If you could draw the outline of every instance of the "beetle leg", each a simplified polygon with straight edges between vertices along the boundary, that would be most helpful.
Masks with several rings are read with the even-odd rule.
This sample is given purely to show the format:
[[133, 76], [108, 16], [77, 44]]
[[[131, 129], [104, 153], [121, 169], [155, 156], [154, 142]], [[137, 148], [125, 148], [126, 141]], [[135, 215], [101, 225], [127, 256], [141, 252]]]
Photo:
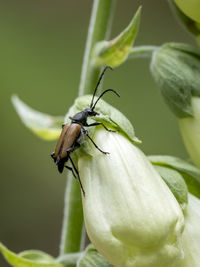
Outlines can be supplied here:
[[110, 132], [117, 132], [115, 130], [111, 130], [106, 127], [103, 123], [99, 122], [97, 122], [90, 124], [88, 126], [88, 124], [84, 126], [88, 127], [95, 126], [102, 125], [105, 129], [106, 130]]
[[69, 154], [69, 158], [74, 170], [76, 173], [77, 174], [81, 189], [83, 193], [83, 194], [85, 198], [85, 191], [84, 191], [82, 183], [80, 178], [79, 173], [70, 155]]
[[71, 171], [75, 179], [77, 178], [72, 167], [66, 166], [64, 167]]
[[82, 126], [83, 132], [90, 140], [93, 144], [101, 153], [105, 154], [109, 154], [109, 152], [106, 152], [100, 149], [95, 143], [89, 135], [87, 130], [85, 130]]

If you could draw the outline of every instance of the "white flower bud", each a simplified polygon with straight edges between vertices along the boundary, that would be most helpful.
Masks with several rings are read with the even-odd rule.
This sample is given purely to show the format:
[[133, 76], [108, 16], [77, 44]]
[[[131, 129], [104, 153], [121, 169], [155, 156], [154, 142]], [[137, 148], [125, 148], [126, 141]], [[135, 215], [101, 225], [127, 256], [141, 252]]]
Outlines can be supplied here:
[[93, 151], [93, 156], [84, 156], [78, 159], [78, 165], [83, 184], [86, 194], [83, 198], [83, 209], [86, 229], [90, 239], [99, 252], [112, 264], [117, 267], [163, 267], [167, 266], [172, 267], [183, 256], [180, 244], [181, 233], [183, 229], [184, 219], [182, 212], [177, 201], [167, 186], [142, 152], [121, 134], [117, 133], [111, 133], [104, 130], [97, 130], [93, 138], [96, 144], [102, 149], [110, 153], [109, 155], [104, 155], [94, 148]]
[[200, 265], [200, 199], [199, 199], [194, 196], [190, 194], [189, 195], [189, 201], [186, 214], [185, 217], [185, 226], [184, 231], [182, 236], [182, 240], [184, 253], [184, 257], [177, 266], [178, 267], [199, 267]]
[[185, 145], [192, 159], [197, 166], [200, 167], [200, 97], [192, 97], [191, 102], [193, 114], [194, 114], [193, 117], [188, 117], [180, 119], [179, 122], [180, 129], [182, 134]]

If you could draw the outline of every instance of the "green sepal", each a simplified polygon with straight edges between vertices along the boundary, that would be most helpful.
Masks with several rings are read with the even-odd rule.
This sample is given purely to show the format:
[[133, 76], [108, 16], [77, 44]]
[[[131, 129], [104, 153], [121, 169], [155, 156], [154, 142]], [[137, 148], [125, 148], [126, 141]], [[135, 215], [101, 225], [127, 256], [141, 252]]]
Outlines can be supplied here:
[[173, 43], [165, 44], [156, 50], [153, 54], [151, 64], [151, 70], [152, 74], [160, 89], [165, 101], [174, 113], [174, 114], [180, 118], [188, 117], [193, 116], [193, 113], [191, 105], [191, 96], [200, 96], [200, 55], [198, 50], [189, 45], [183, 44]]
[[125, 30], [112, 40], [108, 41], [104, 41], [97, 43], [94, 52], [94, 64], [102, 66], [103, 65], [108, 65], [112, 67], [116, 67], [122, 64], [126, 59], [131, 49], [136, 38], [137, 33], [138, 31], [140, 20], [141, 11], [141, 7], [139, 7], [136, 13], [132, 19], [130, 23]]
[[177, 157], [170, 156], [154, 155], [148, 157], [152, 164], [155, 165], [165, 166], [170, 168], [179, 172], [184, 179], [186, 183], [188, 189], [190, 193], [191, 193], [197, 197], [200, 198], [200, 169], [196, 167], [192, 164], [184, 160]]
[[175, 197], [182, 209], [183, 210], [187, 207], [188, 199], [188, 191], [187, 186], [181, 174], [175, 170], [172, 169], [167, 167], [158, 165], [154, 165], [154, 167], [156, 170], [160, 175], [168, 186], [171, 191]]
[[[128, 119], [118, 110], [103, 100], [101, 98], [94, 110], [100, 114], [96, 116], [91, 118], [88, 118], [88, 124], [95, 122], [95, 121], [104, 123], [109, 129], [111, 129], [115, 130], [119, 132], [125, 136], [132, 142], [140, 143], [141, 142], [135, 135], [134, 129], [132, 125]], [[73, 117], [76, 113], [80, 112], [86, 108], [89, 108], [91, 103], [92, 95], [85, 95], [76, 99], [73, 106], [71, 107], [65, 117], [65, 122], [69, 122], [72, 121], [68, 118]], [[86, 128], [92, 132], [99, 127], [103, 127], [101, 126], [95, 126], [97, 127]], [[94, 97], [94, 103], [97, 98], [98, 97]]]
[[113, 267], [113, 265], [112, 265], [100, 254], [98, 252], [94, 247], [93, 245], [89, 245], [86, 249], [84, 253], [82, 258], [78, 261], [77, 266], [78, 267]]
[[16, 96], [14, 96], [16, 95], [12, 96], [12, 102], [16, 111], [18, 114], [20, 118], [26, 127], [28, 128], [35, 134], [42, 139], [43, 139], [47, 141], [55, 140], [60, 136], [61, 128], [62, 124], [64, 120], [64, 116], [53, 116], [39, 112], [39, 111], [33, 109], [26, 104], [22, 101]]
[[35, 250], [31, 250], [22, 252], [18, 254], [16, 254], [7, 249], [1, 242], [0, 244], [0, 250], [3, 255], [7, 261], [11, 266], [18, 267], [63, 267], [63, 265], [59, 263], [56, 263], [56, 260], [51, 256], [41, 251]]

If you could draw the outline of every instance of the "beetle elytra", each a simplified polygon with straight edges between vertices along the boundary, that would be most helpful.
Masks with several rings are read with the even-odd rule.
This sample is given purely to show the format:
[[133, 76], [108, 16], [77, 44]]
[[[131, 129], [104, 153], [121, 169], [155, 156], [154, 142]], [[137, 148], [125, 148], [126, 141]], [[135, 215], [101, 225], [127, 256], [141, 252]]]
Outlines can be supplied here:
[[[70, 117], [71, 121], [72, 122], [64, 124], [54, 152], [51, 155], [54, 161], [57, 166], [60, 173], [62, 173], [64, 168], [65, 167], [70, 170], [75, 178], [79, 177], [78, 178], [83, 194], [85, 197], [85, 192], [82, 184], [78, 170], [75, 165], [72, 159], [70, 154], [75, 150], [80, 147], [80, 140], [83, 135], [86, 135], [93, 144], [100, 152], [104, 154], [108, 154], [108, 152], [102, 151], [95, 143], [89, 135], [87, 130], [83, 127], [88, 127], [100, 125], [104, 127], [105, 130], [113, 132], [113, 131], [108, 129], [103, 123], [99, 122], [95, 122], [91, 124], [87, 124], [87, 118], [95, 116], [99, 114], [94, 110], [96, 105], [102, 96], [109, 91], [114, 93], [118, 96], [120, 95], [116, 91], [112, 89], [108, 89], [102, 92], [94, 104], [94, 98], [102, 78], [105, 72], [108, 68], [113, 69], [107, 65], [102, 72], [100, 76], [93, 94], [91, 102], [90, 107], [83, 110], [79, 112], [72, 117]], [[65, 166], [65, 163], [69, 161], [71, 162], [71, 166]]]

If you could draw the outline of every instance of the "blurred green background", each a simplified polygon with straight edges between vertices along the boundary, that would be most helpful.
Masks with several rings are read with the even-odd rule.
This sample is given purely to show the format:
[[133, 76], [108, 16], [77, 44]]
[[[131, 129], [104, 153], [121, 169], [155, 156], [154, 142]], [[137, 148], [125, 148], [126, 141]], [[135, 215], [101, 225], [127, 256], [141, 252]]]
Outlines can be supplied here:
[[[23, 126], [12, 106], [10, 100], [11, 95], [15, 93], [24, 101], [35, 109], [55, 115], [65, 114], [76, 96], [78, 87], [89, 18], [93, 0], [76, 1], [68, 0], [28, 0], [13, 1], [9, 0], [1, 0], [0, 7], [0, 77], [0, 84], [1, 148], [0, 211], [0, 240], [11, 249], [17, 252], [27, 249], [39, 249], [56, 256], [58, 252], [63, 214], [63, 202], [66, 179], [66, 174], [59, 174], [49, 155], [54, 150], [55, 142], [45, 142], [39, 139]], [[120, 109], [132, 122], [136, 131], [136, 135], [144, 141], [140, 146], [146, 154], [170, 154], [184, 158], [188, 157], [182, 142], [176, 119], [163, 102], [159, 92], [149, 73], [149, 61], [145, 59], [135, 59], [108, 73], [105, 78], [104, 88], [114, 88], [122, 95], [119, 100], [113, 97], [106, 96], [105, 99]], [[141, 27], [136, 41], [136, 45], [148, 44], [157, 45], [170, 41], [194, 43], [193, 39], [178, 23], [171, 12], [166, 0], [152, 0], [144, 1], [122, 0], [117, 2], [114, 16], [111, 36], [114, 37], [127, 26], [138, 6], [142, 3], [143, 7]], [[0, 256], [0, 267], [8, 266]]]

